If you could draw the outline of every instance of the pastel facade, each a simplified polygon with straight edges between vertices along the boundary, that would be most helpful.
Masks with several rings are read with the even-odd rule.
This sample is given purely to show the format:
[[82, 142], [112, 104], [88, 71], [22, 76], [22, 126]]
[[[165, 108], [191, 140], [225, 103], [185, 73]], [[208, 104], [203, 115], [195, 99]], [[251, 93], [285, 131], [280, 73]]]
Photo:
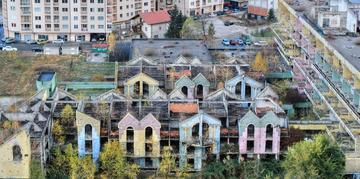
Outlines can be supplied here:
[[119, 142], [123, 145], [124, 149], [127, 153], [126, 156], [133, 159], [143, 168], [154, 168], [159, 167], [160, 147], [160, 131], [161, 125], [159, 121], [150, 113], [140, 120], [140, 121], [135, 117], [129, 113], [118, 123], [119, 133]]
[[0, 178], [29, 178], [30, 176], [31, 149], [30, 136], [25, 130], [21, 130], [14, 135], [7, 139], [7, 140], [0, 144]]
[[76, 111], [76, 122], [78, 137], [77, 135], [78, 148], [79, 156], [91, 155], [94, 162], [98, 160], [100, 152], [100, 121], [90, 116], [78, 111]]
[[202, 163], [205, 156], [206, 151], [210, 151], [210, 153], [214, 155], [218, 158], [220, 151], [220, 131], [221, 121], [220, 121], [214, 117], [207, 114], [200, 110], [197, 114], [185, 120], [180, 122], [180, 131], [179, 129], [180, 137], [180, 165], [185, 165], [189, 160], [193, 160], [194, 166], [192, 167], [196, 170], [201, 170], [203, 164]]
[[125, 82], [124, 86], [125, 88], [125, 95], [130, 96], [136, 95], [141, 96], [152, 96], [156, 91], [158, 89], [159, 83], [158, 81], [152, 78], [146, 74], [144, 73], [139, 73], [138, 75], [134, 76]]
[[277, 0], [249, 0], [248, 3], [248, 13], [254, 15], [261, 17], [261, 16], [264, 17], [268, 16], [270, 8], [271, 9], [277, 9]]
[[259, 92], [264, 88], [264, 85], [261, 83], [249, 77], [242, 74], [239, 75], [225, 82], [225, 88], [231, 92], [231, 93], [235, 94], [244, 100], [247, 99], [254, 99]]
[[282, 125], [282, 121], [275, 113], [271, 111], [266, 113], [263, 117], [259, 117], [251, 111], [250, 111], [238, 121], [239, 139], [239, 150], [240, 154], [246, 154], [249, 156], [270, 154], [275, 155], [277, 159], [280, 152], [280, 126]]

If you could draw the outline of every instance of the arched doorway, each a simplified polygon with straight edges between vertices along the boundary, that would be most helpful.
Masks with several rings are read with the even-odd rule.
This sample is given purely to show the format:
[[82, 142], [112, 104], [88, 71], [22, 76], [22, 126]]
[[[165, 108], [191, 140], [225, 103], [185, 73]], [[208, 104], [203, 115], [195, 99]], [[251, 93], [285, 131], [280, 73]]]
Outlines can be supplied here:
[[245, 87], [245, 97], [247, 98], [251, 98], [251, 86], [247, 85]]
[[267, 138], [271, 138], [273, 135], [273, 128], [271, 124], [268, 124], [266, 127], [266, 136]]
[[199, 123], [195, 124], [192, 128], [192, 137], [196, 139], [199, 137]]
[[92, 151], [92, 126], [90, 124], [86, 124], [85, 127], [85, 152], [87, 153], [91, 153]]
[[143, 96], [149, 96], [149, 85], [147, 83], [143, 82]]
[[251, 125], [248, 125], [247, 129], [247, 133], [248, 137], [254, 137], [255, 128], [253, 124], [249, 124]]
[[132, 127], [128, 127], [126, 130], [126, 152], [129, 154], [133, 154], [134, 152], [134, 131]]
[[196, 94], [198, 98], [203, 98], [203, 85], [199, 84], [197, 87], [197, 94]]
[[237, 95], [241, 95], [241, 89], [242, 83], [240, 82], [236, 84], [235, 89], [235, 94]]
[[141, 95], [140, 90], [140, 81], [137, 81], [134, 85], [134, 95], [136, 95], [140, 96]]

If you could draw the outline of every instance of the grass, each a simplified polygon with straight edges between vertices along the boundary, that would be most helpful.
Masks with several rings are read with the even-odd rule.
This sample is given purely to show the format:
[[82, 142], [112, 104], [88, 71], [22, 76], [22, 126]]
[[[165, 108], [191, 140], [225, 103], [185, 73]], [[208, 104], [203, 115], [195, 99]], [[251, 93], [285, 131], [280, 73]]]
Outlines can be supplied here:
[[270, 28], [266, 28], [268, 29], [261, 30], [258, 32], [251, 34], [252, 36], [257, 37], [274, 37], [275, 34], [273, 32]]
[[114, 63], [87, 63], [82, 57], [66, 56], [46, 56], [42, 55], [34, 56], [27, 56], [14, 53], [1, 52], [0, 55], [0, 85], [0, 96], [30, 96], [34, 94], [36, 90], [35, 87], [35, 82], [38, 74], [42, 71], [55, 71], [57, 74], [57, 81], [88, 81], [95, 75], [101, 74], [105, 76], [114, 76]]

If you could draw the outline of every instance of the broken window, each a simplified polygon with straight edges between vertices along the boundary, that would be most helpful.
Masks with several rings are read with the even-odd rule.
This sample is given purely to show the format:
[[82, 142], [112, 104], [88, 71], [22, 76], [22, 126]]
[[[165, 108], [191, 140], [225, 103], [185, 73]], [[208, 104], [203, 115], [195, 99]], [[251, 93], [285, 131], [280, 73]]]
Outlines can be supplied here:
[[12, 149], [13, 155], [13, 161], [21, 161], [22, 159], [22, 155], [20, 146], [16, 145], [15, 146], [14, 145]]
[[198, 85], [197, 88], [197, 96], [198, 98], [202, 98], [203, 96], [203, 86], [202, 85]]
[[254, 137], [255, 128], [253, 124], [251, 124], [247, 127], [247, 131], [248, 137]]
[[143, 82], [143, 94], [144, 96], [148, 96], [149, 94], [149, 85], [147, 83]]
[[126, 132], [127, 141], [133, 141], [134, 137], [134, 131], [132, 127], [128, 127], [126, 131]]
[[92, 126], [90, 124], [86, 124], [88, 125], [85, 125], [85, 137], [88, 141], [90, 139], [91, 141], [92, 135]]
[[92, 153], [92, 141], [90, 140], [86, 140], [85, 143], [85, 152], [88, 153]]
[[242, 83], [240, 82], [236, 84], [235, 90], [235, 94], [240, 95], [241, 95], [241, 89]]
[[266, 136], [267, 138], [271, 138], [273, 135], [273, 128], [271, 124], [268, 124], [266, 127]]
[[137, 81], [134, 85], [134, 94], [140, 96], [141, 96], [140, 87], [140, 81]]
[[272, 150], [272, 140], [267, 140], [266, 143], [266, 147], [265, 145], [266, 151], [267, 152], [271, 152]]
[[151, 127], [146, 127], [145, 132], [145, 139], [147, 140], [151, 140], [152, 139], [153, 131]]
[[245, 96], [246, 98], [250, 98], [251, 96], [251, 86], [247, 85], [245, 87]]
[[254, 141], [247, 141], [247, 152], [253, 153], [254, 151]]
[[192, 128], [192, 137], [194, 138], [198, 138], [199, 136], [199, 123], [195, 124]]

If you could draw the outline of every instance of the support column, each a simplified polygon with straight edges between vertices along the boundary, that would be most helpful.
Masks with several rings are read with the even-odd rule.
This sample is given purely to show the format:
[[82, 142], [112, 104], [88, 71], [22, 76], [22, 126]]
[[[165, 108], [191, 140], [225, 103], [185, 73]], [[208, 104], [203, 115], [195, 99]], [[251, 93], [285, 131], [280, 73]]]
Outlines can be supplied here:
[[350, 80], [352, 79], [352, 74], [350, 70], [345, 66], [343, 66], [343, 74], [342, 74], [345, 79]]

